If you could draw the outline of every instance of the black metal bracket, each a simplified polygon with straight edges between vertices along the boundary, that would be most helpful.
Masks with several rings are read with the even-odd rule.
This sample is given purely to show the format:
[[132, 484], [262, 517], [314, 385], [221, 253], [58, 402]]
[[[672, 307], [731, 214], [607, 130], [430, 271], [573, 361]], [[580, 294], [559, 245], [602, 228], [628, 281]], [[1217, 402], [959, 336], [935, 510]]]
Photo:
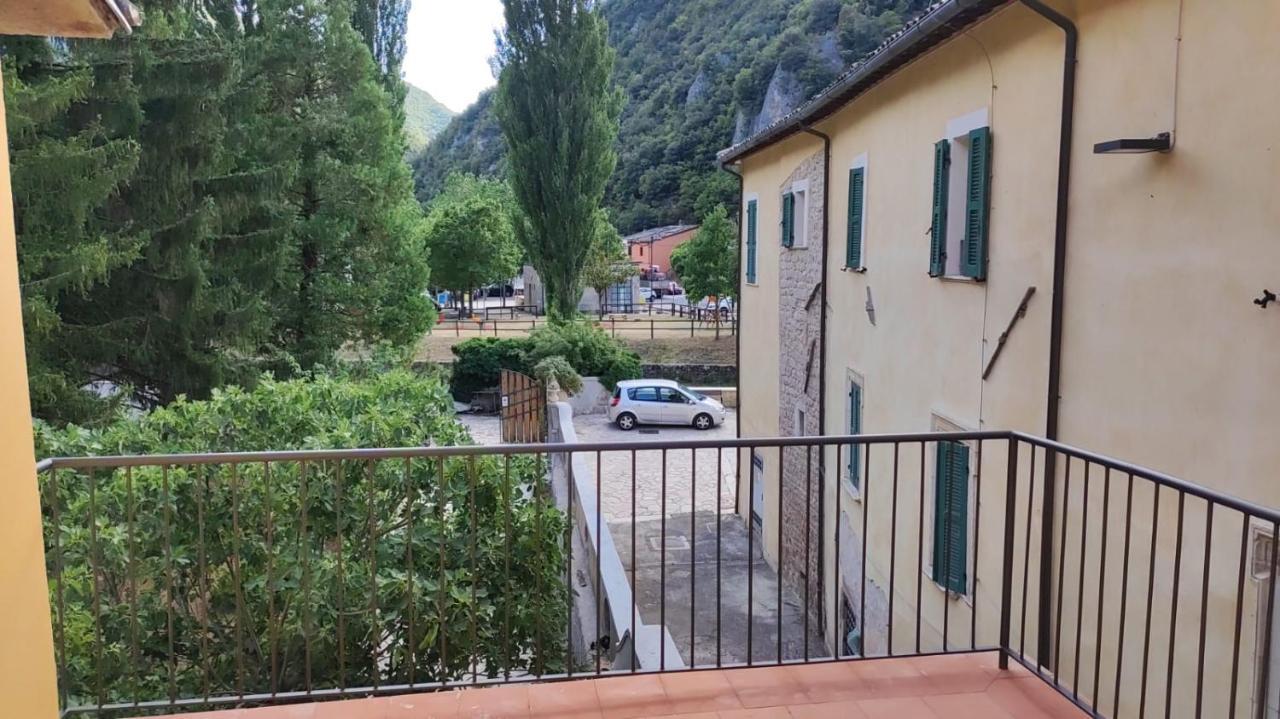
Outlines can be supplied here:
[[1030, 299], [1036, 293], [1036, 286], [1028, 287], [1008, 325], [997, 341], [997, 345], [990, 358], [981, 378], [985, 381], [991, 373], [996, 361], [1002, 352], [1012, 330], [1019, 320], [1025, 316]]
[[1264, 309], [1271, 303], [1279, 301], [1277, 295], [1268, 289], [1264, 289], [1262, 297], [1253, 300], [1253, 303]]

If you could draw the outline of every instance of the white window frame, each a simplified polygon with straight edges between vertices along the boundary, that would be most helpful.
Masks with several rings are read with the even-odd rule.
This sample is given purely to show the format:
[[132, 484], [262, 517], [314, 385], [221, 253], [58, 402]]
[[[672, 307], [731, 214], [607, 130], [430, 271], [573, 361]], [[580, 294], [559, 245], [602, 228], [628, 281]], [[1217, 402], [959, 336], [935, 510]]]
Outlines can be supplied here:
[[808, 211], [809, 179], [802, 179], [794, 182], [788, 190], [794, 197], [794, 223], [793, 230], [795, 234], [792, 245], [789, 249], [808, 249]]
[[850, 170], [862, 169], [864, 173], [863, 188], [863, 203], [860, 227], [860, 234], [861, 262], [857, 268], [844, 267], [843, 270], [861, 273], [866, 272], [868, 266], [867, 261], [868, 205], [869, 190], [868, 185], [869, 172], [868, 153], [864, 152], [854, 158], [850, 165]]
[[[970, 460], [968, 483], [968, 518], [966, 530], [966, 557], [968, 564], [966, 568], [966, 592], [959, 596], [934, 580], [934, 558], [933, 554], [936, 507], [935, 497], [936, 493], [937, 451], [926, 452], [926, 474], [931, 484], [925, 494], [925, 536], [922, 541], [926, 542], [926, 562], [922, 569], [926, 581], [950, 598], [963, 601], [972, 607], [976, 588], [976, 574], [972, 569], [976, 555], [975, 532], [978, 511], [976, 493], [977, 450], [975, 442], [963, 440], [957, 441], [968, 448]], [[969, 431], [956, 422], [934, 412], [931, 421], [931, 432], [958, 432]]]
[[973, 130], [989, 126], [989, 109], [984, 107], [953, 119], [947, 123], [944, 137], [950, 144], [950, 165], [948, 175], [948, 202], [946, 223], [947, 235], [945, 251], [946, 257], [943, 274], [943, 278], [971, 281], [962, 271], [962, 245], [964, 238], [966, 221], [970, 146], [969, 133]]
[[793, 436], [798, 437], [803, 437], [808, 435], [805, 429], [806, 414], [805, 409], [801, 407], [795, 407], [793, 415]]
[[[742, 222], [742, 242], [743, 246], [742, 267], [743, 285], [750, 287], [758, 287], [760, 283], [760, 261], [761, 255], [760, 248], [761, 242], [759, 220], [760, 201], [758, 193], [744, 194], [741, 212]], [[749, 220], [748, 209], [752, 201], [756, 202], [757, 212], [755, 271], [755, 282], [749, 281], [747, 271], [747, 231], [747, 224]]]

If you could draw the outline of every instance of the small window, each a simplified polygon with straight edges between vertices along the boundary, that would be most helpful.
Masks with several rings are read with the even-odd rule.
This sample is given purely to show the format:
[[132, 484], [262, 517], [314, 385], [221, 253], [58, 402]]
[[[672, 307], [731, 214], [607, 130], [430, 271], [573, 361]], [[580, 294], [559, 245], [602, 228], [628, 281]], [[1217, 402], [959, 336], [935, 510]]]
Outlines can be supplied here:
[[765, 462], [763, 456], [758, 452], [752, 452], [751, 485], [751, 519], [754, 531], [762, 530], [764, 507], [764, 482]]
[[807, 244], [807, 199], [808, 181], [802, 180], [793, 185], [790, 190], [782, 195], [782, 246], [786, 248], [805, 248]]
[[746, 260], [745, 264], [746, 282], [751, 285], [757, 283], [757, 229], [758, 207], [757, 200], [752, 199], [747, 203], [746, 218]]
[[946, 137], [935, 144], [931, 227], [930, 276], [963, 277], [981, 281], [986, 280], [991, 171], [991, 134], [985, 109], [949, 123]]
[[841, 601], [842, 628], [843, 633], [842, 650], [842, 656], [853, 657], [862, 657], [862, 628], [849, 597], [842, 592]]
[[658, 388], [658, 395], [659, 401], [667, 403], [683, 404], [689, 401], [688, 397], [678, 390], [674, 388], [666, 387]]
[[[848, 434], [853, 435], [862, 434], [862, 387], [850, 378], [847, 400]], [[846, 469], [848, 481], [854, 490], [859, 490], [861, 486], [861, 459], [863, 448], [861, 444], [853, 444], [848, 447], [848, 463]]]
[[936, 444], [932, 572], [933, 580], [948, 591], [962, 595], [967, 593], [969, 505], [969, 447], [961, 442], [941, 441]]
[[654, 402], [658, 401], [658, 395], [657, 388], [651, 387], [639, 387], [628, 390], [628, 395], [631, 400], [638, 401], [645, 401]]
[[806, 415], [803, 409], [798, 408], [795, 410], [794, 421], [794, 429], [793, 436], [806, 436]]
[[859, 158], [860, 165], [856, 163], [849, 173], [848, 188], [846, 255], [845, 265], [847, 269], [860, 270], [864, 268], [863, 252], [865, 233], [865, 210], [866, 176], [865, 156]]

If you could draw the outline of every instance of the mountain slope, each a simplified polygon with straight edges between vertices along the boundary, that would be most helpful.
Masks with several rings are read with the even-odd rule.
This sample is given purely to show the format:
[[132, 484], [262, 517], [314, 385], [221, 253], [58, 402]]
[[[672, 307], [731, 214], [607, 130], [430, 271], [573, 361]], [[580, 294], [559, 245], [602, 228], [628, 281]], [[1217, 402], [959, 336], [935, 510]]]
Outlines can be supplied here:
[[443, 130], [455, 116], [454, 112], [442, 104], [427, 92], [406, 82], [406, 96], [404, 101], [405, 121], [405, 132], [411, 154], [419, 152], [425, 148], [431, 140]]
[[[617, 52], [614, 80], [626, 95], [618, 142], [619, 160], [604, 201], [619, 229], [626, 233], [653, 226], [695, 221], [716, 204], [734, 202], [735, 181], [714, 167], [715, 152], [765, 127], [831, 82], [843, 69], [872, 50], [911, 17], [930, 5], [930, 0], [626, 0], [610, 0], [601, 6], [609, 25], [610, 41]], [[419, 199], [425, 201], [436, 195], [450, 171], [497, 174], [503, 167], [503, 141], [487, 95], [458, 117], [413, 162]]]

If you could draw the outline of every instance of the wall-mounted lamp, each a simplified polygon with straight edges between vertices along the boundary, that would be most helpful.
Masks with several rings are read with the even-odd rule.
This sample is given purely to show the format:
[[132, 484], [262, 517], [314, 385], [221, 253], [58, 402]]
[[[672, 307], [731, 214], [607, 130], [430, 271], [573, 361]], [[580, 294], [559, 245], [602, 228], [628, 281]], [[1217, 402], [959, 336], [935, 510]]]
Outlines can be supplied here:
[[1098, 143], [1094, 145], [1094, 154], [1138, 154], [1156, 152], [1168, 152], [1172, 149], [1171, 133], [1164, 132], [1150, 138], [1125, 138]]

